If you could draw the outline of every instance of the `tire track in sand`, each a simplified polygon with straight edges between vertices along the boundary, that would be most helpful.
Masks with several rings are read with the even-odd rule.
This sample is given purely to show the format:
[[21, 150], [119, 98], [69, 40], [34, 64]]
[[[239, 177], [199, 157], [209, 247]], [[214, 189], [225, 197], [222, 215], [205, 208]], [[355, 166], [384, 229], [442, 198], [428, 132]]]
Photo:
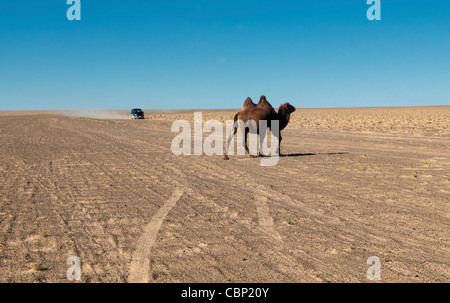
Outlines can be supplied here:
[[254, 196], [256, 207], [257, 212], [260, 226], [263, 231], [270, 236], [283, 243], [283, 241], [279, 233], [276, 231], [274, 223], [273, 218], [270, 214], [269, 209], [267, 202], [267, 196], [259, 195], [255, 193]]
[[[253, 190], [253, 194], [259, 222], [258, 232], [254, 231], [254, 226], [248, 226], [244, 224], [244, 227], [257, 234], [269, 244], [273, 248], [264, 251], [268, 258], [272, 260], [277, 271], [284, 274], [294, 279], [297, 271], [306, 272], [311, 269], [311, 265], [307, 262], [298, 258], [298, 250], [291, 251], [277, 231], [272, 217], [270, 213], [268, 201], [291, 204], [283, 199], [273, 199], [273, 196], [278, 196], [279, 193], [264, 187]], [[172, 206], [167, 209], [162, 217], [160, 214], [172, 198], [172, 196], [158, 212], [151, 221], [145, 228], [143, 233], [137, 242], [130, 266], [128, 282], [137, 283], [142, 283], [149, 282], [150, 262], [151, 250], [155, 246], [157, 234], [161, 228], [164, 219], [170, 211], [176, 205], [176, 201], [172, 202]], [[177, 177], [171, 177], [171, 174], [165, 174], [164, 176], [167, 182], [172, 184], [178, 188], [183, 188], [183, 192], [176, 200], [180, 198], [183, 193], [189, 193], [193, 199], [203, 202], [214, 211], [222, 212], [226, 210], [210, 199], [202, 195], [201, 190], [196, 187], [185, 173], [170, 161], [161, 161], [160, 165], [173, 173]], [[195, 159], [189, 163], [192, 168], [198, 168], [197, 173], [203, 175], [212, 176], [219, 180], [229, 180], [234, 173], [228, 168], [221, 167], [212, 161], [207, 161], [208, 165], [203, 164], [204, 159]], [[127, 144], [120, 149], [120, 153], [124, 153], [135, 156], [135, 149], [130, 149]], [[242, 187], [237, 190], [244, 192], [248, 192], [248, 187]], [[320, 280], [318, 277], [309, 273], [316, 280]], [[135, 161], [146, 162], [137, 157]], [[304, 206], [296, 204], [297, 208]], [[217, 168], [211, 170], [211, 166]], [[132, 166], [136, 165], [133, 161]], [[222, 175], [217, 172], [221, 171]]]
[[[264, 249], [263, 253], [270, 260], [272, 260], [273, 267], [280, 273], [285, 275], [291, 279], [296, 279], [299, 272], [308, 276], [312, 281], [323, 282], [324, 279], [318, 275], [314, 265], [304, 259], [305, 253], [303, 250], [290, 247], [283, 239], [276, 229], [273, 217], [270, 213], [269, 202], [277, 202], [281, 200], [285, 203], [291, 204], [292, 200], [284, 201], [289, 198], [283, 196], [281, 199], [274, 200], [273, 197], [280, 193], [274, 191], [266, 187], [257, 185], [253, 183], [250, 184], [246, 183], [244, 187], [234, 189], [243, 192], [248, 192], [248, 188], [252, 188], [252, 192], [254, 199], [258, 220], [257, 233], [254, 226], [243, 224], [242, 226], [248, 229], [249, 233], [255, 233], [270, 246], [270, 249]], [[228, 180], [232, 176], [232, 172], [225, 168], [220, 169], [214, 162], [208, 160], [208, 165], [205, 166], [197, 161], [190, 162], [191, 167], [195, 167], [198, 174], [203, 174], [215, 177], [215, 178]], [[189, 183], [185, 185], [194, 196], [216, 211], [221, 211], [221, 207], [216, 203], [210, 199], [204, 197], [194, 185]], [[185, 174], [180, 170], [167, 163], [162, 164], [170, 169], [178, 175], [180, 179], [189, 180]], [[210, 168], [208, 167], [215, 167], [218, 169]]]
[[132, 258], [130, 266], [130, 273], [128, 278], [128, 282], [135, 283], [148, 283], [148, 279], [150, 259], [149, 259], [152, 246], [154, 245], [158, 233], [162, 225], [163, 221], [167, 215], [184, 193], [183, 188], [179, 188], [174, 191], [172, 195], [157, 212], [150, 222], [150, 223], [145, 226], [144, 231], [138, 241], [134, 252]]

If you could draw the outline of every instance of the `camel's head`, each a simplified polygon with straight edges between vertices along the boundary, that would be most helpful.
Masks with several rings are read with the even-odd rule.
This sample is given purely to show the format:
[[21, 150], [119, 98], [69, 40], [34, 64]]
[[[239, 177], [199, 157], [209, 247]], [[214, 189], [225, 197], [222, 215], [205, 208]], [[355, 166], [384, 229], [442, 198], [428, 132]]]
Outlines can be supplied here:
[[283, 104], [279, 107], [282, 108], [284, 108], [288, 114], [290, 114], [296, 110], [297, 109], [288, 102]]

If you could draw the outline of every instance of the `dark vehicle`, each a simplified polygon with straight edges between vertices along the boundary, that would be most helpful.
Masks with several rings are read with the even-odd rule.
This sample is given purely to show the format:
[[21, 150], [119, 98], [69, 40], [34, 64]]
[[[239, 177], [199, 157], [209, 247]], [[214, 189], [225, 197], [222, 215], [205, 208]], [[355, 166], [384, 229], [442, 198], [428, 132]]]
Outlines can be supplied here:
[[137, 109], [132, 109], [131, 111], [131, 115], [132, 119], [144, 119], [144, 112], [140, 109], [135, 108]]

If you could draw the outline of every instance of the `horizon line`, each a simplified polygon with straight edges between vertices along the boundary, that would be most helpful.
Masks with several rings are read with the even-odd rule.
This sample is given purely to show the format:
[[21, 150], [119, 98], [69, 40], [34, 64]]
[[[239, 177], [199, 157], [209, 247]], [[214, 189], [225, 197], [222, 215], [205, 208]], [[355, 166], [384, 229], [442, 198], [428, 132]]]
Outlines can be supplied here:
[[[368, 109], [373, 108], [397, 108], [420, 107], [445, 107], [450, 106], [450, 104], [439, 104], [435, 105], [404, 105], [382, 106], [350, 106], [328, 107], [296, 107], [296, 109], [348, 109], [359, 108], [357, 109], [366, 108]], [[29, 111], [128, 111], [132, 109], [110, 109], [88, 108], [74, 108], [72, 109], [0, 109], [0, 112]], [[155, 109], [145, 108], [141, 107], [141, 109], [151, 111], [176, 111], [215, 110], [225, 111], [234, 110], [238, 110], [242, 108], [179, 108]], [[132, 107], [135, 108], [140, 108], [138, 107]], [[278, 108], [277, 106], [273, 108]]]

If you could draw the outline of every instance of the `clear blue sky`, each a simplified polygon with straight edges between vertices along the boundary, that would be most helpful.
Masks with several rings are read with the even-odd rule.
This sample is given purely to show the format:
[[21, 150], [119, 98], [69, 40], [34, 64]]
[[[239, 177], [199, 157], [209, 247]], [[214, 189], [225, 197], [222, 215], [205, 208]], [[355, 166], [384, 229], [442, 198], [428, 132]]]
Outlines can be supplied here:
[[287, 101], [298, 107], [386, 106], [450, 105], [450, 1], [381, 0], [381, 21], [368, 21], [366, 0], [251, 1], [245, 0], [164, 1], [136, 0], [81, 0], [81, 21], [68, 21], [66, 0], [0, 0], [0, 110], [53, 109], [128, 109], [134, 107], [150, 109], [197, 108], [239, 108], [248, 95], [257, 101], [262, 93], [275, 106]]

